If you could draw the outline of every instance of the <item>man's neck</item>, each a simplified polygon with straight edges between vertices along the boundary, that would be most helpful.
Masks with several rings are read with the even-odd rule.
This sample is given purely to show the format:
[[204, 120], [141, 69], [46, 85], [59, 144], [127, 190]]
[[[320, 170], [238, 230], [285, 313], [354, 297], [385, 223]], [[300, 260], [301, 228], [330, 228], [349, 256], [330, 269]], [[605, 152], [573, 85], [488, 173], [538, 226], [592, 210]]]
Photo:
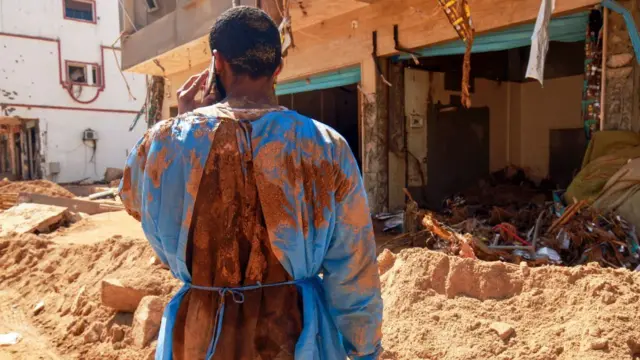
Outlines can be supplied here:
[[226, 98], [222, 101], [228, 103], [231, 107], [238, 108], [257, 108], [274, 107], [278, 105], [277, 98], [274, 91], [272, 82], [264, 79], [254, 81], [246, 78], [242, 79], [239, 79], [233, 83], [227, 91]]

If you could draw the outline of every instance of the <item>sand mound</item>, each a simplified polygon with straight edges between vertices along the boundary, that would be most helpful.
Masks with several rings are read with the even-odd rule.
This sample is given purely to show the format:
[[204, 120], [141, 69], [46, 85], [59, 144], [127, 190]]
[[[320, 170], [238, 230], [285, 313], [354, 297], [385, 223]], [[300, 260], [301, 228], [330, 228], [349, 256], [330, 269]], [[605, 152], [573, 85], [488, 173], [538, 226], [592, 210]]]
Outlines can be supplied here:
[[21, 193], [19, 192], [32, 193], [60, 197], [71, 198], [75, 197], [74, 194], [57, 184], [47, 180], [21, 181], [13, 182], [6, 180], [0, 180], [0, 192], [5, 193]]
[[[133, 347], [131, 334], [132, 314], [119, 313], [100, 305], [100, 285], [103, 278], [120, 279], [126, 284], [159, 296], [166, 302], [179, 286], [169, 272], [148, 262], [154, 253], [145, 241], [126, 239], [117, 236], [100, 243], [89, 245], [58, 245], [53, 242], [34, 235], [28, 235], [18, 238], [0, 239], [0, 287], [12, 293], [11, 304], [30, 316], [33, 323], [44, 332], [64, 358], [91, 359], [144, 359], [152, 351], [152, 347], [141, 348]], [[44, 310], [37, 315], [33, 315], [33, 307], [42, 301], [46, 304]]]
[[381, 359], [394, 360], [437, 359], [504, 359], [588, 359], [632, 359], [634, 354], [640, 354], [640, 274], [622, 270], [603, 269], [593, 265], [570, 268], [554, 267], [531, 268], [498, 262], [485, 262], [448, 256], [424, 249], [412, 248], [395, 255], [386, 252], [381, 255], [388, 270], [382, 274], [383, 297], [385, 306], [383, 331], [385, 352]]

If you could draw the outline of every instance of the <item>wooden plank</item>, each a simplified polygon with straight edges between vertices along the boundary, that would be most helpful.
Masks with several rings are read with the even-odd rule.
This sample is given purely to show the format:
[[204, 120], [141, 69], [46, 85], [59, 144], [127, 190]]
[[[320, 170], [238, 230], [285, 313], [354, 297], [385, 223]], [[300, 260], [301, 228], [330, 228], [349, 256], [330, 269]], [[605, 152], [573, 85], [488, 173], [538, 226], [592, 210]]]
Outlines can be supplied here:
[[19, 197], [18, 201], [22, 203], [33, 203], [65, 207], [74, 212], [80, 212], [92, 215], [106, 212], [119, 211], [124, 210], [124, 206], [108, 205], [99, 203], [88, 200], [63, 198], [36, 194], [21, 193]]
[[66, 215], [68, 210], [64, 207], [36, 204], [25, 203], [11, 208], [1, 213], [0, 214], [0, 237], [7, 236], [13, 233], [21, 234], [32, 233], [36, 231], [47, 232], [50, 227], [62, 221]]

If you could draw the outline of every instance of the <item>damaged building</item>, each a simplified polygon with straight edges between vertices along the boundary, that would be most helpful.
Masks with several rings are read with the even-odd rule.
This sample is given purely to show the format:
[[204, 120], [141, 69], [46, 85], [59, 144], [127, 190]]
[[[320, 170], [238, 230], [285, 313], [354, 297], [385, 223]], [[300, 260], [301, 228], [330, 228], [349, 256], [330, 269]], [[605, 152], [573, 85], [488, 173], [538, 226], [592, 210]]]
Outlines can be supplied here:
[[[276, 90], [281, 104], [332, 126], [346, 138], [359, 160], [373, 213], [404, 208], [406, 200], [405, 187], [420, 206], [438, 207], [444, 198], [511, 164], [524, 169], [536, 182], [547, 181], [565, 188], [579, 169], [591, 133], [603, 129], [640, 130], [640, 66], [637, 58], [639, 49], [632, 47], [638, 34], [632, 19], [639, 17], [638, 1], [565, 0], [556, 2], [535, 0], [509, 1], [483, 0], [467, 1], [333, 0], [251, 0], [238, 3], [263, 8], [279, 23], [291, 24], [292, 45], [288, 50]], [[177, 115], [176, 90], [192, 75], [204, 70], [209, 65], [208, 30], [217, 16], [231, 6], [233, 2], [174, 0], [124, 0], [121, 8], [123, 39], [123, 70], [152, 75], [164, 80], [163, 117]], [[529, 78], [532, 41], [540, 32], [533, 49], [548, 46], [547, 58], [541, 57], [538, 82]]]
[[110, 0], [0, 0], [0, 124], [0, 179], [18, 180], [47, 179], [57, 182], [71, 182], [102, 179], [107, 167], [121, 168], [132, 145], [147, 128], [141, 124], [128, 130], [145, 102], [146, 76], [138, 74], [123, 74], [120, 70], [119, 16], [117, 4]]

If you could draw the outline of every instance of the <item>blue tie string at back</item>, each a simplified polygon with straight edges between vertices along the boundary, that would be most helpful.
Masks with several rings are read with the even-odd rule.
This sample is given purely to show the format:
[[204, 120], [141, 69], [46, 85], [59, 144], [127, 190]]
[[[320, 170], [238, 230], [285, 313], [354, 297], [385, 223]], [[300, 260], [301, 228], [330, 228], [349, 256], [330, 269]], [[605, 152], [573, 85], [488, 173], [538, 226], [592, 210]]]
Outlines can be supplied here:
[[206, 359], [211, 360], [214, 355], [221, 335], [227, 295], [231, 295], [231, 299], [237, 304], [241, 304], [245, 302], [244, 292], [266, 288], [290, 285], [297, 285], [303, 282], [309, 281], [309, 279], [302, 279], [300, 280], [295, 280], [269, 284], [261, 284], [259, 281], [258, 284], [239, 287], [214, 287], [200, 286], [191, 284], [187, 284], [190, 288], [200, 290], [216, 292], [219, 294], [219, 302], [215, 317], [215, 322], [216, 326], [207, 351]]

